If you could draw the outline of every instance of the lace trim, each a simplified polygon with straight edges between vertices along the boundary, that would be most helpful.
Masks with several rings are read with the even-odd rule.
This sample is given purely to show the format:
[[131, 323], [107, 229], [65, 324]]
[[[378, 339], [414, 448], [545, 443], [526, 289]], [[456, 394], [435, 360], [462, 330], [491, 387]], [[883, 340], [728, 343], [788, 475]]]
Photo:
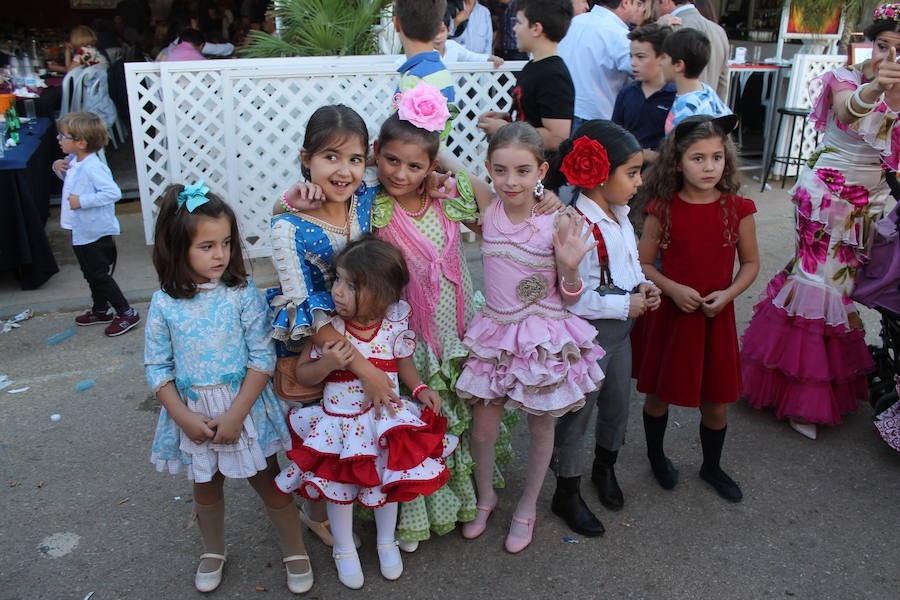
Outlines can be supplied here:
[[482, 244], [482, 252], [483, 256], [500, 257], [508, 259], [520, 265], [531, 268], [540, 269], [555, 270], [556, 267], [555, 260], [541, 261], [530, 261], [523, 257], [511, 252], [502, 250], [493, 250], [485, 247], [485, 244]]

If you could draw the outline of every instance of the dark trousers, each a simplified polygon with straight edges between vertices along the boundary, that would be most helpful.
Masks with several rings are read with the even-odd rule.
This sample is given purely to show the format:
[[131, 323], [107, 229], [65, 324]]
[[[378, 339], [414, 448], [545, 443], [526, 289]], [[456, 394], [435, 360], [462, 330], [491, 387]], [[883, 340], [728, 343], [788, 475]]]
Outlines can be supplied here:
[[73, 250], [81, 268], [83, 274], [90, 288], [93, 302], [93, 312], [106, 312], [110, 305], [115, 309], [116, 313], [121, 314], [129, 309], [128, 303], [112, 276], [115, 269], [117, 257], [117, 250], [113, 236], [107, 235], [89, 244], [73, 246]]

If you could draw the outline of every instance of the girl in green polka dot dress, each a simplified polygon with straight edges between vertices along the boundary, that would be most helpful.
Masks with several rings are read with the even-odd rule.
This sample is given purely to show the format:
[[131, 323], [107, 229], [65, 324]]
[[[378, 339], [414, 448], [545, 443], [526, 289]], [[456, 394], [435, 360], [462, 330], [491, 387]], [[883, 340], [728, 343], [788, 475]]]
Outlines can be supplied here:
[[[374, 148], [380, 189], [374, 201], [372, 223], [379, 236], [400, 248], [407, 262], [411, 277], [403, 298], [413, 307], [410, 326], [417, 336], [417, 345], [413, 360], [425, 383], [441, 395], [442, 415], [448, 418], [448, 432], [460, 438], [459, 448], [445, 461], [451, 473], [451, 480], [435, 494], [401, 504], [397, 532], [400, 548], [410, 553], [433, 532], [442, 535], [454, 529], [456, 524], [473, 520], [476, 514], [476, 495], [471, 476], [474, 462], [469, 450], [468, 434], [472, 420], [470, 404], [459, 399], [455, 393], [456, 381], [467, 353], [461, 339], [476, 310], [470, 273], [460, 243], [460, 222], [469, 222], [474, 230], [478, 214], [477, 196], [488, 205], [492, 193], [485, 182], [471, 182], [463, 172], [458, 172], [456, 180], [448, 180], [445, 185], [446, 198], [436, 198], [426, 192], [425, 180], [435, 167], [440, 145], [440, 132], [423, 129], [395, 114], [384, 122]], [[516, 419], [515, 412], [509, 411], [496, 446], [496, 464], [503, 465], [513, 458], [510, 430]], [[495, 469], [495, 485], [504, 485], [499, 469]]]

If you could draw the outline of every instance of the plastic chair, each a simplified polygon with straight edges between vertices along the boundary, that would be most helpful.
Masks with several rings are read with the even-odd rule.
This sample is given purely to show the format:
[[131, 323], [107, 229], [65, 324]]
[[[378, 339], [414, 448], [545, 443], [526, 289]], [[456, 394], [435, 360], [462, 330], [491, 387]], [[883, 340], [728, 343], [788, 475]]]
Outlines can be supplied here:
[[[116, 132], [118, 117], [117, 111], [108, 93], [107, 68], [98, 65], [88, 67], [82, 79], [82, 99], [81, 110], [94, 113], [100, 117], [110, 131], [110, 137], [114, 147], [117, 147]], [[124, 141], [124, 134], [119, 130], [120, 141]]]
[[75, 112], [81, 110], [82, 98], [82, 80], [87, 69], [84, 67], [78, 67], [67, 72], [63, 80], [61, 105], [59, 113], [59, 117], [61, 117], [69, 112]]

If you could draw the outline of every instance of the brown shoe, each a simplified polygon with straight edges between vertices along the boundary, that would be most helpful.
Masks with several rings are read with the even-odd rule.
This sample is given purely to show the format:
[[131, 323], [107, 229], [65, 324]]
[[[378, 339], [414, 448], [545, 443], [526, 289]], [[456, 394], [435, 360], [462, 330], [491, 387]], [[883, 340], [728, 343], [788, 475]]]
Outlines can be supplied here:
[[91, 310], [89, 310], [84, 313], [76, 317], [75, 316], [75, 321], [78, 326], [86, 326], [109, 323], [114, 320], [115, 315], [110, 312], [98, 312]]

